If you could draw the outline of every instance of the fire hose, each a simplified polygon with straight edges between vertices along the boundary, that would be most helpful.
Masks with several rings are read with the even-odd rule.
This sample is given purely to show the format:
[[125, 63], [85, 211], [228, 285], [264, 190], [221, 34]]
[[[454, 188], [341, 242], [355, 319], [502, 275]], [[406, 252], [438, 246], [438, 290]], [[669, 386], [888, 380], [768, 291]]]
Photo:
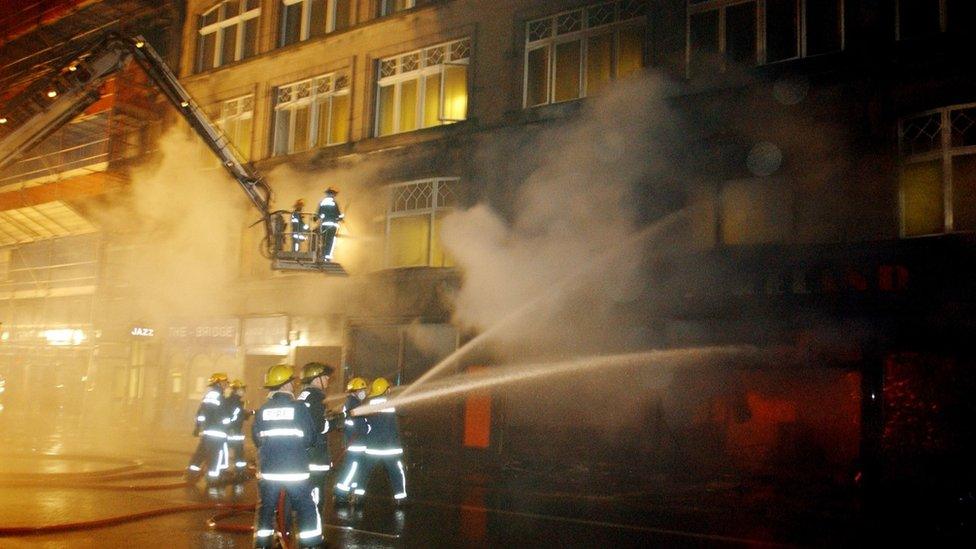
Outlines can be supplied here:
[[[120, 466], [98, 471], [37, 473], [0, 474], [0, 486], [55, 486], [59, 488], [76, 488], [102, 490], [135, 491], [163, 490], [187, 487], [193, 483], [184, 480], [161, 484], [131, 484], [121, 485], [108, 483], [127, 480], [181, 477], [185, 472], [180, 470], [136, 471], [144, 463], [133, 461]], [[108, 527], [172, 514], [213, 510], [219, 511], [206, 521], [207, 527], [214, 531], [252, 536], [254, 530], [252, 525], [222, 523], [227, 519], [246, 513], [254, 513], [256, 504], [204, 503], [189, 503], [101, 519], [34, 526], [0, 526], [0, 538], [5, 537], [42, 535]], [[323, 528], [351, 531], [394, 538], [399, 536], [359, 530], [347, 526], [323, 524]], [[284, 517], [278, 512], [276, 525], [278, 533], [287, 531]], [[284, 549], [292, 549], [287, 536], [282, 535], [278, 539]], [[119, 461], [102, 457], [84, 456], [84, 458], [102, 461]], [[279, 501], [279, 509], [284, 508], [283, 501]], [[74, 455], [71, 459], [84, 459]], [[59, 455], [57, 459], [69, 459]], [[284, 499], [284, 491], [279, 496]]]

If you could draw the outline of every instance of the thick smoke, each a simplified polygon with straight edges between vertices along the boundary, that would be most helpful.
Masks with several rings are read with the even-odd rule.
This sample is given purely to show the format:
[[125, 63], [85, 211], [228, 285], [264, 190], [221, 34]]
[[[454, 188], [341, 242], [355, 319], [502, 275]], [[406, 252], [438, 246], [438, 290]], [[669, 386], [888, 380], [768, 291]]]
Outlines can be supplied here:
[[671, 152], [680, 149], [680, 125], [674, 112], [665, 105], [667, 85], [660, 77], [644, 76], [623, 82], [587, 104], [579, 115], [570, 121], [550, 124], [526, 141], [505, 140], [485, 146], [478, 158], [489, 193], [504, 188], [512, 197], [500, 196], [445, 218], [442, 238], [463, 272], [463, 282], [456, 299], [455, 320], [460, 326], [480, 332], [495, 329], [494, 343], [523, 356], [536, 353], [562, 355], [627, 337], [616, 318], [620, 303], [635, 299], [642, 289], [641, 269], [646, 251], [661, 234], [641, 232], [647, 223], [675, 209], [677, 172]]
[[[138, 313], [147, 321], [159, 321], [181, 316], [216, 314], [226, 309], [227, 293], [238, 272], [241, 228], [249, 221], [245, 197], [212, 157], [202, 153], [199, 143], [191, 139], [181, 126], [176, 126], [160, 138], [158, 159], [134, 168], [131, 175], [131, 186], [123, 196], [113, 196], [111, 205], [95, 208], [92, 214], [100, 217], [99, 224], [114, 235], [113, 241], [121, 246], [109, 251], [106, 260], [115, 281], [144, 289]], [[125, 253], [121, 250], [127, 243], [134, 253]]]

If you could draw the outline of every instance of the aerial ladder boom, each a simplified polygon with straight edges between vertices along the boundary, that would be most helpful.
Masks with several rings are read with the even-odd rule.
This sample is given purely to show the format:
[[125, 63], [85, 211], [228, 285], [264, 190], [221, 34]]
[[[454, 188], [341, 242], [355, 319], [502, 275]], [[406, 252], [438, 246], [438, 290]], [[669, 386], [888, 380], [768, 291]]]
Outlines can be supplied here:
[[156, 51], [142, 37], [130, 38], [109, 32], [99, 43], [77, 56], [55, 75], [34, 83], [0, 109], [0, 169], [10, 165], [24, 153], [100, 99], [100, 86], [134, 60], [219, 159], [222, 165], [239, 184], [261, 216], [265, 231], [265, 241], [275, 269], [294, 270], [317, 270], [332, 274], [346, 274], [339, 264], [322, 260], [314, 249], [287, 252], [283, 250], [285, 224], [281, 212], [271, 212], [272, 191], [261, 175], [245, 162], [220, 129], [214, 125], [189, 94]]

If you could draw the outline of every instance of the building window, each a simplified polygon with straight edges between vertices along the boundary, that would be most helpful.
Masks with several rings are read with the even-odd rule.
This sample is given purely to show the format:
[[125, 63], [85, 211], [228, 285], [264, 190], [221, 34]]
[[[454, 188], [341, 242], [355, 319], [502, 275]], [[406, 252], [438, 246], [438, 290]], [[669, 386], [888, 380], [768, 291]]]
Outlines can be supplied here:
[[348, 141], [350, 100], [348, 75], [344, 72], [320, 76], [276, 88], [274, 111], [273, 155], [280, 155], [301, 152], [312, 148], [342, 143]]
[[754, 66], [758, 63], [770, 63], [840, 51], [844, 48], [844, 0], [688, 0], [687, 53], [688, 75], [695, 75], [723, 70], [730, 65]]
[[972, 21], [976, 18], [976, 3], [971, 0], [898, 0], [896, 14], [896, 37], [900, 40], [911, 39], [936, 34], [940, 32], [968, 32]]
[[416, 0], [380, 0], [380, 16], [386, 16], [415, 7], [416, 5]]
[[468, 69], [471, 45], [470, 39], [466, 38], [380, 60], [377, 68], [379, 73], [376, 106], [376, 118], [375, 135], [383, 136], [466, 120], [468, 97]]
[[332, 32], [350, 27], [351, 4], [353, 0], [281, 0], [281, 9], [279, 33], [279, 47], [285, 46]]
[[225, 0], [198, 17], [197, 56], [195, 66], [197, 72], [201, 72], [252, 56], [256, 53], [260, 0]]
[[619, 0], [590, 6], [531, 21], [526, 24], [524, 108], [577, 99], [599, 93], [612, 79], [623, 77], [643, 67], [644, 23], [644, 3], [638, 0]]
[[220, 109], [216, 120], [217, 124], [240, 154], [244, 160], [250, 160], [252, 135], [254, 100], [252, 95], [225, 101], [220, 104]]
[[443, 249], [440, 238], [440, 230], [443, 217], [456, 206], [457, 188], [458, 180], [454, 178], [439, 178], [392, 185], [389, 189], [390, 195], [386, 219], [386, 265], [391, 268], [420, 266], [441, 267], [453, 266], [453, 262]]
[[964, 231], [976, 231], [976, 103], [944, 108], [915, 115], [901, 120], [899, 129], [902, 164], [899, 180], [901, 215], [901, 232], [903, 236], [913, 236]]

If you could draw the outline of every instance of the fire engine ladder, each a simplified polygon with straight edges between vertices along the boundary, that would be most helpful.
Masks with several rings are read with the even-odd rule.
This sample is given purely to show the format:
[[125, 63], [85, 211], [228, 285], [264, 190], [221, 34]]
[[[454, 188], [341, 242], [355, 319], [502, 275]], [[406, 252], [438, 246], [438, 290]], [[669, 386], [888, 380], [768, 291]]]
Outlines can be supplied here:
[[242, 159], [222, 131], [213, 124], [181, 84], [159, 55], [142, 37], [128, 38], [113, 32], [108, 34], [94, 46], [85, 50], [54, 75], [37, 81], [0, 108], [0, 170], [12, 163], [28, 150], [81, 113], [100, 98], [99, 87], [113, 75], [123, 69], [133, 60], [138, 64], [219, 159], [222, 165], [239, 184], [261, 216], [265, 231], [265, 244], [275, 270], [319, 271], [331, 275], [347, 275], [340, 264], [321, 260], [314, 246], [305, 252], [284, 251], [285, 225], [282, 213], [270, 211], [272, 191], [261, 175]]

